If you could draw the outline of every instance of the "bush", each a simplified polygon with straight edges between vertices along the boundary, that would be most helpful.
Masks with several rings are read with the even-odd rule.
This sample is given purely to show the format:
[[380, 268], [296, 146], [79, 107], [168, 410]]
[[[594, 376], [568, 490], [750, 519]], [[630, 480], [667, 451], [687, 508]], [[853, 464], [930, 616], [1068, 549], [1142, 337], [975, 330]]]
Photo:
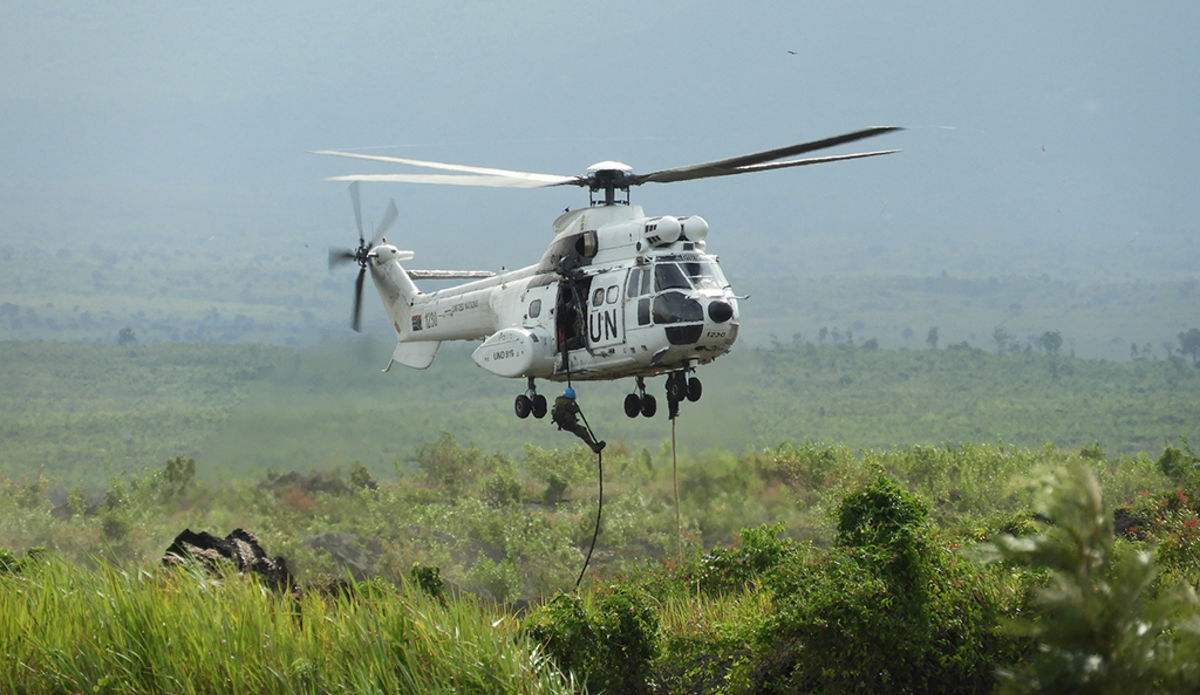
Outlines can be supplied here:
[[776, 603], [775, 614], [763, 621], [755, 637], [755, 654], [737, 676], [748, 693], [834, 692], [883, 692], [914, 693], [977, 692], [989, 690], [993, 678], [991, 665], [999, 646], [993, 632], [998, 606], [988, 577], [944, 551], [923, 524], [927, 513], [924, 503], [884, 477], [845, 497], [839, 508], [837, 546], [816, 563], [797, 555], [770, 575]]
[[659, 649], [657, 641], [658, 620], [646, 596], [639, 591], [628, 587], [616, 587], [598, 596], [590, 610], [585, 607], [583, 601], [576, 595], [560, 594], [542, 607], [530, 631], [531, 638], [545, 645], [547, 652], [564, 672], [570, 671], [585, 680], [589, 692], [648, 693], [650, 689], [651, 664]]
[[740, 545], [730, 548], [716, 548], [700, 558], [696, 581], [703, 590], [717, 593], [732, 590], [742, 590], [771, 570], [796, 550], [796, 544], [790, 539], [779, 537], [785, 525], [780, 524], [743, 528], [740, 533]]
[[1200, 478], [1200, 458], [1191, 449], [1186, 439], [1183, 439], [1183, 449], [1167, 445], [1157, 461], [1157, 465], [1162, 473], [1174, 481], [1186, 483], [1193, 482]]
[[[1015, 692], [1099, 692], [1124, 694], [1147, 692], [1196, 692], [1200, 687], [1200, 672], [1193, 658], [1200, 649], [1200, 605], [1192, 588], [1151, 594], [1156, 572], [1149, 553], [1132, 544], [1114, 542], [1108, 513], [1096, 477], [1083, 462], [1078, 461], [1045, 473], [1038, 481], [1037, 510], [1045, 521], [1040, 534], [1022, 538], [1002, 537], [995, 546], [999, 558], [1045, 570], [1049, 581], [1034, 594], [1035, 618], [1023, 618], [1013, 623], [1012, 632], [1038, 640], [1038, 649], [1026, 659], [1004, 671], [1006, 689]], [[1186, 509], [1186, 499], [1179, 495], [1178, 506]]]

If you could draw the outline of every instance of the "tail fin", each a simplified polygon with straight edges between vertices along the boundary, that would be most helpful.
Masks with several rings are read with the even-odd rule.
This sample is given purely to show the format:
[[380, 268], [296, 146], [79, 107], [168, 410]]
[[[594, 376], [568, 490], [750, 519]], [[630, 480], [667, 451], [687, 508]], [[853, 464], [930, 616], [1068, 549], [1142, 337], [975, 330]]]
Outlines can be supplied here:
[[414, 300], [422, 294], [406, 270], [402, 267], [401, 262], [413, 258], [413, 252], [400, 250], [393, 246], [386, 244], [375, 248], [373, 252], [376, 256], [372, 269], [373, 279], [393, 324], [398, 341], [391, 360], [415, 369], [425, 369], [431, 365], [440, 345], [440, 341], [423, 341], [413, 337], [420, 324], [420, 317], [410, 315]]
[[414, 341], [412, 342], [398, 342], [392, 356], [392, 361], [417, 369], [426, 369], [431, 365], [440, 346], [440, 341]]

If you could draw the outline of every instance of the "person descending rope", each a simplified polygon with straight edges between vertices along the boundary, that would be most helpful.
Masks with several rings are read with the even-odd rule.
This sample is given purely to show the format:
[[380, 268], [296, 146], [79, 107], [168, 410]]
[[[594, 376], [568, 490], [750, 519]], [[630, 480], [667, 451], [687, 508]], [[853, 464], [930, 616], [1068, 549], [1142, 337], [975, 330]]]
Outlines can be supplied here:
[[575, 390], [568, 385], [562, 395], [556, 398], [551, 413], [552, 420], [560, 430], [566, 430], [576, 435], [582, 440], [597, 454], [601, 452], [606, 445], [606, 441], [596, 441], [592, 433], [588, 427], [578, 421], [580, 410], [575, 400]]

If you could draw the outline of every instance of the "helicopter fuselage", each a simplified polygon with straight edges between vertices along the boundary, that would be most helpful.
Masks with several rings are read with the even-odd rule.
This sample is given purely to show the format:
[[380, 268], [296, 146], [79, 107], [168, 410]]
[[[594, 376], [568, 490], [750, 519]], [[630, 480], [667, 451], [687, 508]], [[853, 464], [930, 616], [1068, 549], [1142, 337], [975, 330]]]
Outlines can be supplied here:
[[569, 211], [554, 221], [554, 239], [538, 264], [431, 292], [420, 292], [400, 262], [410, 256], [387, 243], [372, 248], [369, 268], [398, 338], [393, 360], [414, 368], [429, 367], [442, 340], [483, 340], [471, 356], [479, 366], [499, 376], [549, 379], [555, 381], [642, 377], [694, 368], [728, 352], [738, 336], [739, 304], [715, 257], [706, 250], [707, 223], [700, 217], [647, 217], [638, 205], [614, 204]]

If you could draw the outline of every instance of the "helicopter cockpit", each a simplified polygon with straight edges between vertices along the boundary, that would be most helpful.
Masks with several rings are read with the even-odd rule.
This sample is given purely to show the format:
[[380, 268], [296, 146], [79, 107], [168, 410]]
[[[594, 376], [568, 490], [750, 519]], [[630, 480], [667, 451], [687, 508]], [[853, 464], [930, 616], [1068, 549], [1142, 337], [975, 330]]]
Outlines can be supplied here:
[[[636, 325], [640, 327], [652, 324], [667, 326], [668, 341], [676, 345], [688, 344], [696, 341], [702, 331], [706, 312], [715, 323], [724, 323], [733, 317], [733, 309], [726, 296], [729, 286], [719, 266], [711, 260], [697, 254], [690, 254], [685, 258], [673, 255], [656, 258], [651, 266], [631, 269], [627, 282], [627, 297], [637, 301]], [[684, 327], [678, 324], [693, 324]]]

